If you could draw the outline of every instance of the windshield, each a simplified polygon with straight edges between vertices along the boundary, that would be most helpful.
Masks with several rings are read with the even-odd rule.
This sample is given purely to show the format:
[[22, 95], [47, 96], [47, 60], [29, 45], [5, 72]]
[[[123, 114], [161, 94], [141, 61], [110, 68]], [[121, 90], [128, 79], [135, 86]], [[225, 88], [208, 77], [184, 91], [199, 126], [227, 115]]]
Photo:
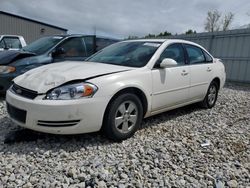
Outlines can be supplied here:
[[114, 44], [106, 48], [105, 48], [94, 55], [87, 59], [87, 61], [97, 62], [101, 63], [119, 65], [123, 66], [138, 67], [142, 67], [146, 65], [158, 48], [161, 44], [162, 43], [156, 42], [147, 42], [138, 41], [134, 42], [123, 42]]
[[28, 51], [29, 52], [37, 54], [35, 55], [39, 55], [43, 54], [49, 50], [59, 42], [64, 37], [54, 36], [52, 37], [44, 37], [37, 40], [33, 42], [27, 46], [23, 48], [24, 51]]

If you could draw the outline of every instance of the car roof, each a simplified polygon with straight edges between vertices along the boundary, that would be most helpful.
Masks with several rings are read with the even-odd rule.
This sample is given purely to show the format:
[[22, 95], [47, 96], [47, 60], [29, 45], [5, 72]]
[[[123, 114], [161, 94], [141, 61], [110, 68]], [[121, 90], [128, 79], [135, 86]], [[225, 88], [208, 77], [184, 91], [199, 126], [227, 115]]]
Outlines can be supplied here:
[[56, 34], [54, 35], [46, 35], [48, 36], [52, 36], [57, 37], [55, 36], [60, 37], [75, 37], [88, 36], [93, 36], [95, 35], [91, 35], [77, 34]]
[[23, 36], [17, 35], [12, 35], [6, 34], [8, 35], [0, 35], [0, 37], [21, 37]]
[[205, 48], [200, 45], [196, 43], [189, 41], [181, 39], [134, 39], [132, 40], [126, 40], [122, 42], [141, 42], [139, 41], [144, 42], [154, 42], [158, 43], [156, 42], [161, 43], [182, 43], [194, 45], [199, 47], [203, 49]]
[[60, 37], [64, 38], [77, 37], [92, 37], [96, 36], [97, 39], [105, 39], [116, 40], [117, 42], [120, 41], [119, 39], [115, 38], [101, 36], [88, 34], [57, 34], [53, 35], [48, 35], [44, 37]]
[[163, 43], [165, 42], [169, 42], [173, 43], [171, 42], [186, 43], [191, 43], [197, 45], [197, 44], [190, 41], [179, 39], [134, 39], [132, 40], [127, 40], [125, 41], [137, 42], [141, 42], [139, 41], [144, 42], [159, 42]]
[[158, 42], [162, 43], [166, 41], [168, 39], [134, 39], [132, 40], [126, 40], [123, 42]]

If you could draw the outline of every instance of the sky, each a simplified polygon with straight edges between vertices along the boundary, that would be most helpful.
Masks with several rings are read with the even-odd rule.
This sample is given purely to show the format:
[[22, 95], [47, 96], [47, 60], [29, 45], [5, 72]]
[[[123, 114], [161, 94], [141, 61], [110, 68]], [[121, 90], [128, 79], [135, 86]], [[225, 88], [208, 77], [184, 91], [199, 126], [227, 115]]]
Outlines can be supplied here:
[[95, 34], [95, 30], [97, 35], [110, 37], [125, 38], [129, 36], [144, 36], [150, 33], [155, 34], [166, 31], [176, 34], [183, 33], [189, 29], [195, 30], [198, 32], [204, 32], [204, 25], [208, 11], [216, 9], [224, 14], [230, 12], [235, 15], [233, 21], [232, 28], [236, 28], [250, 23], [250, 0], [52, 0], [0, 0], [0, 10], [12, 13], [68, 29], [69, 33]]

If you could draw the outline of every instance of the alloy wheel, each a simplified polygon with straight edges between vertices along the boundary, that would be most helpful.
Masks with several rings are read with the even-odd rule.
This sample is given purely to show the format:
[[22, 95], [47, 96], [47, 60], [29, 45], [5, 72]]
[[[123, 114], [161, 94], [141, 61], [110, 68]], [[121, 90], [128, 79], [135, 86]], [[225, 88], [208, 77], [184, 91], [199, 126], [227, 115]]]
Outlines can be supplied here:
[[210, 106], [211, 104], [211, 107], [214, 103], [216, 99], [217, 89], [215, 85], [211, 85], [210, 89], [209, 87], [208, 96], [208, 102]]
[[121, 103], [118, 108], [115, 114], [115, 126], [117, 130], [121, 133], [125, 134], [131, 131], [136, 124], [138, 117], [138, 111], [137, 107], [134, 102], [130, 101], [126, 101], [122, 103]]

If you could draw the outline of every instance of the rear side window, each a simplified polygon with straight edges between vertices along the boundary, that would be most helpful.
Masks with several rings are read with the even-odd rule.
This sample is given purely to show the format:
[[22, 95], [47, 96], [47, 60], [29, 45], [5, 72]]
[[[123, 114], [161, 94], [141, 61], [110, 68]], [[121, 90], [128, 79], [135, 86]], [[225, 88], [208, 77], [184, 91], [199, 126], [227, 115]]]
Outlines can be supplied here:
[[96, 49], [95, 45], [94, 38], [93, 36], [86, 36], [85, 38], [84, 36], [85, 46], [86, 44], [86, 49], [87, 57], [90, 56], [95, 53], [95, 47]]
[[72, 38], [68, 39], [58, 46], [57, 48], [63, 48], [65, 52], [62, 56], [64, 56], [61, 58], [70, 57], [86, 57], [87, 55], [86, 53], [84, 39], [79, 37], [74, 37], [76, 38]]
[[14, 48], [18, 49], [22, 47], [20, 41], [17, 37], [4, 37], [4, 39], [3, 39], [8, 49], [9, 48]]
[[189, 60], [189, 63], [192, 64], [196, 64], [205, 63], [206, 59], [205, 61], [205, 55], [204, 57], [203, 50], [201, 48], [191, 45], [184, 44], [184, 45], [186, 49]]

